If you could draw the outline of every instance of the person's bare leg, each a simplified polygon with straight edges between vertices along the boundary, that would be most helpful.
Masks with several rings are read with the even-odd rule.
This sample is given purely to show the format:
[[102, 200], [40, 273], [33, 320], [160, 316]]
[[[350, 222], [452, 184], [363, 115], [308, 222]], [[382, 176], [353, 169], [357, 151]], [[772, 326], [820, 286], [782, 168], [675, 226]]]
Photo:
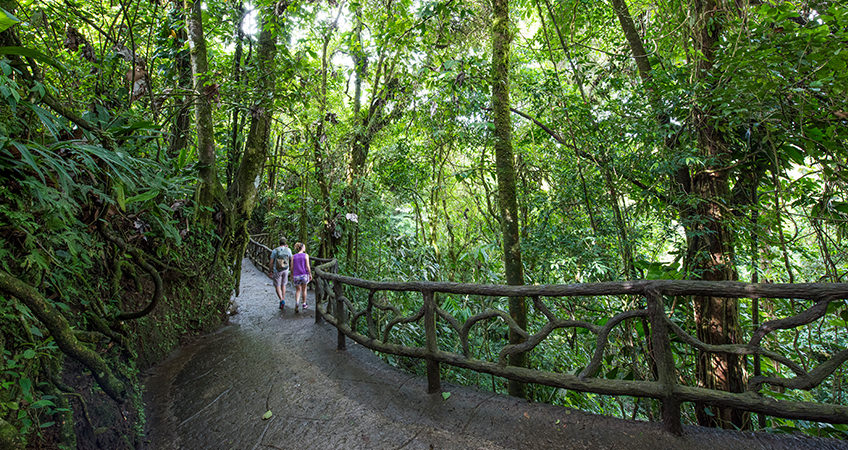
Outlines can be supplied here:
[[303, 285], [296, 285], [295, 290], [296, 288], [294, 303], [295, 308], [295, 312], [299, 312], [299, 300], [298, 300], [301, 293], [301, 286]]
[[285, 301], [286, 287], [287, 286], [288, 272], [284, 272], [281, 280], [280, 287], [277, 288], [280, 301]]

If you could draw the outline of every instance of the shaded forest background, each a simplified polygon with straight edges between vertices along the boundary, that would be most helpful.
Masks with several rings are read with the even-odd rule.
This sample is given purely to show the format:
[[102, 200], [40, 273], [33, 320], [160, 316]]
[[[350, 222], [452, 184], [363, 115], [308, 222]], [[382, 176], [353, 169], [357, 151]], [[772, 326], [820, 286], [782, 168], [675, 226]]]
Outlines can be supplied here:
[[[306, 243], [312, 255], [339, 258], [343, 273], [364, 278], [521, 284], [578, 283], [628, 279], [693, 279], [762, 282], [845, 282], [848, 271], [848, 66], [848, 5], [835, 1], [491, 1], [366, 0], [218, 2], [1, 0], [0, 25], [0, 280], [3, 368], [0, 378], [0, 440], [7, 446], [138, 445], [144, 423], [137, 377], [186, 336], [212, 329], [224, 320], [231, 290], [236, 290], [248, 232], [263, 232]], [[706, 343], [741, 343], [757, 323], [802, 311], [798, 302], [693, 298], [673, 300], [674, 320]], [[502, 392], [627, 418], [656, 419], [658, 406], [647, 400], [619, 399], [524, 386], [455, 369], [449, 377]], [[785, 369], [758, 359], [727, 356], [709, 358], [691, 352], [677, 367], [689, 384], [738, 392], [751, 374], [785, 375]], [[840, 302], [827, 319], [779, 337], [772, 345], [789, 351], [804, 368], [846, 347], [848, 307]], [[696, 405], [685, 412], [690, 423], [845, 436], [846, 427], [770, 418], [756, 421], [736, 411]], [[634, 323], [617, 356], [607, 361], [605, 377], [643, 379], [653, 376], [628, 356], [644, 353], [645, 330]], [[592, 351], [565, 334], [544, 350], [557, 361], [554, 371], [579, 371]], [[777, 397], [846, 404], [843, 367], [814, 392], [768, 392]], [[588, 314], [600, 323], [627, 305], [611, 297], [556, 307], [560, 315]], [[490, 350], [517, 338], [494, 326], [477, 344]], [[461, 315], [476, 306], [472, 298], [447, 298], [441, 307]], [[498, 306], [527, 321], [524, 302], [504, 299]], [[530, 354], [509, 363], [538, 367], [542, 359]], [[411, 370], [421, 370], [408, 361], [386, 358]]]

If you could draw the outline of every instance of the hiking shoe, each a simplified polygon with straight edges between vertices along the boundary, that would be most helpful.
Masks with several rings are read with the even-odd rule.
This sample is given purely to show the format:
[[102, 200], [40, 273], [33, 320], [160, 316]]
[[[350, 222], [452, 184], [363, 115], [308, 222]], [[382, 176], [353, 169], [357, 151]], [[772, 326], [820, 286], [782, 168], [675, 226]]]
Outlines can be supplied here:
[[308, 305], [305, 303], [302, 304], [302, 309], [305, 310], [308, 308]]
[[279, 308], [280, 310], [284, 310], [285, 302], [283, 301], [282, 300], [279, 304]]
[[294, 313], [299, 313], [299, 310], [297, 306], [295, 306], [294, 311]]

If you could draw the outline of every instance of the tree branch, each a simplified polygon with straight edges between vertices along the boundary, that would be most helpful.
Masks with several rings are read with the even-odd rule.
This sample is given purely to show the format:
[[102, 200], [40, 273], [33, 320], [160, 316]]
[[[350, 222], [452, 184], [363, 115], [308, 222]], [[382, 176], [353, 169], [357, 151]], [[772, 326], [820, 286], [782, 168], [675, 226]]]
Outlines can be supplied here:
[[[600, 168], [608, 168], [610, 161], [599, 159], [594, 155], [583, 150], [568, 142], [556, 132], [535, 118], [525, 113], [514, 108], [509, 108], [512, 112], [532, 122], [548, 134], [562, 145], [573, 150], [577, 156], [591, 161]], [[652, 195], [664, 202], [671, 204], [673, 199], [659, 192], [637, 179], [627, 176], [623, 176], [626, 180], [635, 186]]]

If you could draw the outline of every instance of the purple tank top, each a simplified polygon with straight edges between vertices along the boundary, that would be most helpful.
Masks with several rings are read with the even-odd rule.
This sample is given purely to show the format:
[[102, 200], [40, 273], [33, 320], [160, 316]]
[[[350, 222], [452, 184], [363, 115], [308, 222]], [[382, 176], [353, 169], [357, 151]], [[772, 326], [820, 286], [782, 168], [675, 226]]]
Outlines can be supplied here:
[[298, 253], [293, 255], [292, 274], [293, 276], [304, 275], [308, 274], [307, 267], [307, 255], [304, 253]]

